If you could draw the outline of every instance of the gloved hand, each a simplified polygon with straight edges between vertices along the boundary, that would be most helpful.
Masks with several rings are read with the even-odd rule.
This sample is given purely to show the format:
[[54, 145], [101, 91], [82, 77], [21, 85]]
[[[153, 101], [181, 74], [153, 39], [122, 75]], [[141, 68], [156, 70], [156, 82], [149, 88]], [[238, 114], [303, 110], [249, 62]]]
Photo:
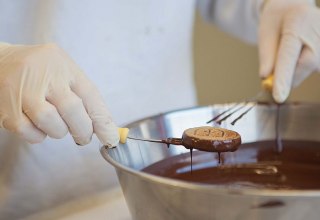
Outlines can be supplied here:
[[297, 86], [314, 71], [320, 71], [320, 11], [315, 5], [314, 0], [265, 0], [260, 16], [259, 39], [260, 75], [263, 79], [273, 72], [274, 76], [273, 91], [274, 100], [280, 103], [284, 102], [288, 97], [292, 86]]
[[65, 136], [69, 130], [76, 144], [83, 145], [88, 144], [91, 139], [94, 132], [104, 145], [115, 146], [119, 140], [118, 130], [113, 122], [100, 94], [93, 84], [88, 80], [84, 74], [79, 68], [63, 50], [52, 44], [28, 46], [4, 44], [0, 44], [0, 127], [4, 128], [19, 135], [27, 141], [31, 143], [37, 143], [42, 142], [47, 135], [53, 138], [61, 138]]

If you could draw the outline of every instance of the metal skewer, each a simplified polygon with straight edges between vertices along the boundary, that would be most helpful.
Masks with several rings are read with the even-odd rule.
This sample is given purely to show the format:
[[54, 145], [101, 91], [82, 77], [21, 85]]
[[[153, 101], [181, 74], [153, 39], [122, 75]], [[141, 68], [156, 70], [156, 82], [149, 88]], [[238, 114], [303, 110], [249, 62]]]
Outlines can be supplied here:
[[182, 145], [182, 139], [180, 138], [170, 138], [158, 140], [156, 139], [145, 139], [141, 138], [127, 137], [129, 139], [143, 141], [151, 142], [156, 143], [163, 143], [169, 145]]

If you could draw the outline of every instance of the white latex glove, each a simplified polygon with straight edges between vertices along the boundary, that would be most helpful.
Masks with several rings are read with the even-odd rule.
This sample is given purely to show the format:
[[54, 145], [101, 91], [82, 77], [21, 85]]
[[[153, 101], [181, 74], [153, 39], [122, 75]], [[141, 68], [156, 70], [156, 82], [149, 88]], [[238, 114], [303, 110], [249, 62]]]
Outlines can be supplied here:
[[262, 10], [260, 18], [259, 37], [260, 75], [263, 79], [273, 72], [274, 76], [273, 91], [274, 100], [280, 103], [284, 102], [288, 97], [292, 86], [297, 86], [314, 71], [320, 71], [320, 11], [315, 5], [314, 0], [266, 0]]
[[119, 137], [117, 128], [113, 122], [100, 94], [93, 84], [88, 80], [84, 74], [79, 68], [63, 50], [52, 44], [29, 46], [0, 44], [0, 127], [4, 128], [19, 135], [27, 141], [31, 143], [37, 143], [42, 142], [47, 135], [53, 138], [63, 138], [69, 131], [78, 145], [83, 145], [88, 144], [91, 140], [93, 133], [95, 133], [103, 144], [111, 146], [115, 146], [119, 141]]

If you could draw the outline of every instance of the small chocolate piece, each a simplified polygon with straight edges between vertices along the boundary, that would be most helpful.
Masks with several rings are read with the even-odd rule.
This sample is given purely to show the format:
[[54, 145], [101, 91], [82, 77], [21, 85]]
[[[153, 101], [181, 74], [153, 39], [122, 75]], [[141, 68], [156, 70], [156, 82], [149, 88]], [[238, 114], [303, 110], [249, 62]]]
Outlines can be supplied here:
[[221, 128], [217, 128], [208, 126], [198, 127], [188, 129], [184, 131], [182, 138], [182, 145], [189, 149], [197, 149], [202, 151], [215, 152], [232, 152], [238, 149], [238, 148], [241, 143], [241, 136], [237, 132]]

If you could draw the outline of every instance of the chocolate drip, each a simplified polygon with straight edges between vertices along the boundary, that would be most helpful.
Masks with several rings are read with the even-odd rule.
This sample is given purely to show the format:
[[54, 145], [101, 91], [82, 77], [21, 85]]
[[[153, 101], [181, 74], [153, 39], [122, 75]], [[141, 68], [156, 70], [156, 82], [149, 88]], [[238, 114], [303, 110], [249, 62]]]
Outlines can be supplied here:
[[190, 151], [190, 155], [191, 161], [190, 159], [191, 164], [190, 162], [191, 171], [191, 175], [193, 170], [192, 168], [193, 162], [193, 150], [191, 147]]
[[276, 139], [275, 137], [276, 145], [276, 151], [277, 153], [281, 153], [283, 151], [283, 147], [281, 139], [280, 130], [280, 109], [281, 105], [279, 104], [277, 105], [276, 116], [276, 124], [275, 122], [276, 129], [275, 127], [276, 133]]

